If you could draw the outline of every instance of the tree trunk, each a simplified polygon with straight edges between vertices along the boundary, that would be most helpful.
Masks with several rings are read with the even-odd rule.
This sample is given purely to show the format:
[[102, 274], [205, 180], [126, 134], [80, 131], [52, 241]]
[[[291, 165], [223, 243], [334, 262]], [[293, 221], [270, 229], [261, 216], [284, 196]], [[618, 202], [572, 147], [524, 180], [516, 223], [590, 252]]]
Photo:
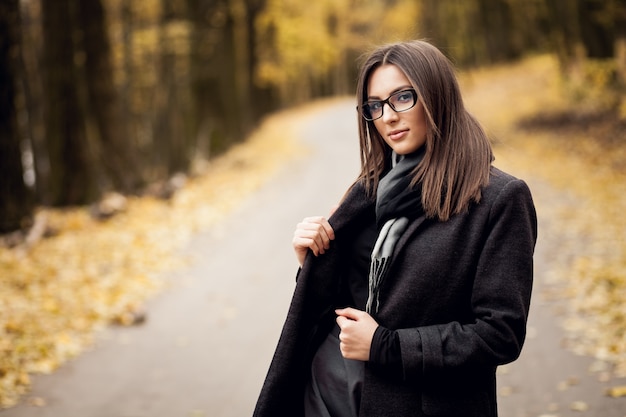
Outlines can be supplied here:
[[606, 58], [612, 58], [614, 55], [614, 37], [611, 25], [606, 17], [601, 15], [609, 13], [605, 4], [596, 0], [579, 0], [578, 17], [581, 36], [588, 57], [601, 59]]
[[58, 0], [54, 2], [42, 0], [44, 49], [43, 53], [45, 131], [50, 164], [49, 202], [53, 205], [78, 205], [92, 202], [99, 197], [99, 189], [95, 180], [94, 161], [90, 154], [88, 140], [84, 123], [85, 116], [81, 103], [79, 90], [84, 84], [78, 66], [83, 63], [84, 53], [76, 48], [76, 37], [80, 35], [76, 22], [74, 0]]
[[191, 69], [195, 111], [198, 116], [197, 122], [198, 142], [201, 152], [206, 156], [223, 151], [234, 140], [240, 139], [243, 135], [238, 107], [235, 80], [235, 64], [233, 35], [234, 25], [227, 0], [188, 0], [190, 15], [193, 23], [192, 50], [192, 65]]
[[162, 150], [159, 155], [165, 159], [161, 160], [166, 177], [179, 172], [187, 172], [189, 168], [194, 146], [191, 131], [192, 113], [189, 70], [189, 53], [180, 50], [177, 45], [189, 42], [186, 34], [182, 33], [181, 23], [187, 16], [187, 3], [180, 0], [162, 0], [161, 5], [163, 12], [160, 24], [160, 59], [159, 80], [160, 84], [156, 96], [156, 114], [154, 134], [157, 147]]
[[255, 74], [259, 63], [256, 36], [256, 22], [258, 17], [262, 12], [266, 5], [266, 0], [247, 0], [246, 30], [247, 36], [246, 42], [248, 46], [247, 50], [248, 54], [247, 60], [248, 68], [248, 80], [249, 98], [245, 103], [249, 108], [251, 127], [257, 124], [262, 117], [277, 109], [278, 105], [275, 95], [269, 87], [261, 88], [255, 82]]
[[[626, 0], [619, 0], [618, 3], [617, 12], [615, 16], [615, 55], [618, 77], [621, 83], [622, 88], [626, 89]], [[626, 107], [626, 98], [623, 102]]]
[[421, 0], [421, 18], [420, 27], [420, 37], [429, 39], [434, 42], [435, 45], [441, 45], [443, 42], [443, 34], [441, 30], [441, 15], [440, 10], [442, 6], [441, 2], [438, 0]]
[[22, 53], [19, 67], [21, 92], [24, 98], [24, 107], [21, 128], [26, 140], [23, 150], [32, 157], [24, 160], [30, 165], [25, 165], [25, 178], [28, 178], [27, 185], [33, 187], [33, 199], [35, 203], [45, 202], [48, 195], [49, 161], [45, 140], [45, 133], [42, 97], [43, 97], [43, 83], [41, 70], [40, 53], [42, 49], [41, 14], [37, 5], [33, 6], [32, 2], [26, 5], [21, 1], [20, 16], [21, 35], [20, 40]]
[[0, 166], [2, 170], [0, 177], [0, 233], [4, 233], [17, 230], [27, 225], [32, 220], [32, 207], [28, 190], [24, 182], [19, 130], [17, 122], [16, 96], [17, 74], [17, 62], [21, 52], [19, 30], [19, 0], [4, 0], [0, 5]]
[[512, 42], [512, 31], [516, 29], [513, 26], [512, 11], [508, 2], [501, 0], [496, 1], [492, 0], [480, 0], [478, 3], [479, 11], [482, 21], [480, 26], [486, 47], [486, 60], [477, 64], [489, 64], [498, 62], [502, 62], [518, 57], [520, 52], [516, 50]]
[[85, 53], [85, 72], [90, 114], [95, 123], [99, 146], [98, 156], [100, 164], [105, 168], [107, 176], [112, 182], [113, 188], [126, 193], [137, 191], [141, 184], [137, 165], [134, 159], [134, 150], [128, 137], [127, 122], [122, 113], [118, 93], [114, 84], [111, 48], [106, 21], [106, 16], [101, 0], [81, 0], [77, 2], [79, 20], [83, 28], [82, 47]]

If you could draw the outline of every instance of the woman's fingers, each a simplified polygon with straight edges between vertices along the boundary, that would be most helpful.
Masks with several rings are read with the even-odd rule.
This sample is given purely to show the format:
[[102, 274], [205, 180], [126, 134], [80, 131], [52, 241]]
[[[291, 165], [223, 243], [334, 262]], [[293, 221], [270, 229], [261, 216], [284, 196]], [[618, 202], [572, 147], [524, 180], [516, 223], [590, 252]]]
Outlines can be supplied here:
[[292, 243], [300, 265], [302, 265], [307, 252], [311, 250], [315, 256], [322, 254], [330, 247], [330, 241], [335, 238], [334, 231], [326, 218], [319, 216], [314, 217], [307, 217], [297, 224]]
[[316, 256], [317, 255], [321, 254], [330, 247], [330, 241], [334, 239], [334, 231], [326, 219], [322, 217], [310, 217], [305, 219], [297, 225], [293, 240], [294, 246], [310, 248]]
[[337, 318], [342, 317], [347, 319], [356, 321], [366, 313], [360, 310], [354, 308], [348, 307], [346, 308], [340, 309], [336, 309], [335, 312], [338, 316], [339, 317]]
[[319, 255], [319, 254], [323, 253], [324, 248], [314, 239], [307, 237], [298, 236], [294, 236], [293, 241], [293, 246], [296, 251], [302, 251], [306, 252], [307, 250], [311, 250], [315, 256]]
[[334, 231], [331, 226], [327, 219], [321, 216], [317, 216], [315, 217], [308, 217], [303, 220], [300, 224], [305, 228], [309, 230], [313, 230], [317, 232], [329, 240], [333, 240], [335, 238]]
[[346, 358], [366, 361], [369, 360], [369, 354], [372, 340], [378, 324], [369, 314], [363, 311], [352, 308], [335, 310], [337, 317], [336, 321], [341, 331], [339, 336], [341, 353]]

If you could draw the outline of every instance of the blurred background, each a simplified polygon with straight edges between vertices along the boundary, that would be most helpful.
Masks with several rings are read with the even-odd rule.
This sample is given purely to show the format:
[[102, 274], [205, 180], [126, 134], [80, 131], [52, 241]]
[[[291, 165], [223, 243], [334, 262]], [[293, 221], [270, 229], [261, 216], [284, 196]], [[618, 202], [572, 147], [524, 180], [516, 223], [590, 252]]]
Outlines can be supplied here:
[[561, 74], [568, 80], [572, 99], [587, 100], [592, 91], [602, 90], [603, 106], [624, 113], [623, 86], [626, 75], [626, 2], [619, 0], [280, 0], [3, 0], [0, 10], [0, 130], [2, 137], [0, 196], [0, 232], [9, 232], [28, 225], [36, 205], [62, 206], [92, 203], [111, 189], [125, 194], [143, 192], [150, 184], [164, 182], [176, 174], [192, 172], [197, 163], [222, 151], [246, 136], [264, 116], [276, 110], [324, 96], [352, 94], [358, 57], [373, 45], [401, 39], [427, 38], [443, 49], [461, 69], [517, 60], [530, 54], [549, 53], [557, 57]]
[[[544, 276], [569, 283], [557, 291], [572, 302], [578, 318], [567, 322], [576, 335], [574, 349], [618, 364], [621, 374], [626, 376], [626, 222], [625, 218], [626, 102], [626, 0], [1, 0], [0, 5], [0, 406], [13, 406], [29, 387], [31, 373], [51, 372], [90, 343], [93, 330], [103, 323], [135, 324], [144, 320], [140, 305], [158, 287], [149, 271], [180, 266], [168, 256], [207, 220], [236, 206], [227, 202], [235, 190], [249, 193], [280, 159], [304, 153], [291, 147], [293, 110], [315, 101], [352, 96], [360, 57], [371, 48], [386, 42], [426, 37], [436, 45], [457, 65], [468, 108], [486, 125], [504, 167], [529, 178], [541, 213], [543, 236], [548, 236], [552, 269]], [[567, 191], [556, 202], [553, 191], [541, 192], [544, 181]], [[265, 140], [248, 142], [260, 134]]]

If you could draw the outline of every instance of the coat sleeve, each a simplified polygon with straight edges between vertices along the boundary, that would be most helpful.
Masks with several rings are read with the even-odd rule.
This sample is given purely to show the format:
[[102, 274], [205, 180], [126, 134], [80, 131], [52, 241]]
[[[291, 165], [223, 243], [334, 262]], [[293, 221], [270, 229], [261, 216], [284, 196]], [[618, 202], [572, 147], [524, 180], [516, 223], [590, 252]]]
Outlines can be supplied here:
[[533, 280], [533, 255], [537, 232], [537, 219], [530, 191], [523, 181], [515, 179], [505, 184], [495, 199], [489, 212], [483, 247], [480, 252], [471, 295], [472, 323], [453, 322], [422, 327], [398, 330], [400, 341], [405, 379], [426, 378], [454, 372], [462, 372], [473, 368], [477, 369], [494, 368], [498, 365], [513, 361], [519, 356], [524, 341]]

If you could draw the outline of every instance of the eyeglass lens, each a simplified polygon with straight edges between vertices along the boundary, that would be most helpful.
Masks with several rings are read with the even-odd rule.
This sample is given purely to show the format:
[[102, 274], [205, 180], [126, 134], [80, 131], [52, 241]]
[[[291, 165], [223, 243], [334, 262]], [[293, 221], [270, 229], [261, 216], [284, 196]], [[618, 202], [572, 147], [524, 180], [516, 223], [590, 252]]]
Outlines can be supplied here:
[[364, 118], [371, 121], [382, 117], [385, 102], [389, 105], [393, 111], [400, 112], [407, 111], [415, 105], [417, 96], [416, 92], [413, 90], [403, 90], [390, 95], [386, 100], [375, 100], [366, 102], [362, 107], [362, 113]]

